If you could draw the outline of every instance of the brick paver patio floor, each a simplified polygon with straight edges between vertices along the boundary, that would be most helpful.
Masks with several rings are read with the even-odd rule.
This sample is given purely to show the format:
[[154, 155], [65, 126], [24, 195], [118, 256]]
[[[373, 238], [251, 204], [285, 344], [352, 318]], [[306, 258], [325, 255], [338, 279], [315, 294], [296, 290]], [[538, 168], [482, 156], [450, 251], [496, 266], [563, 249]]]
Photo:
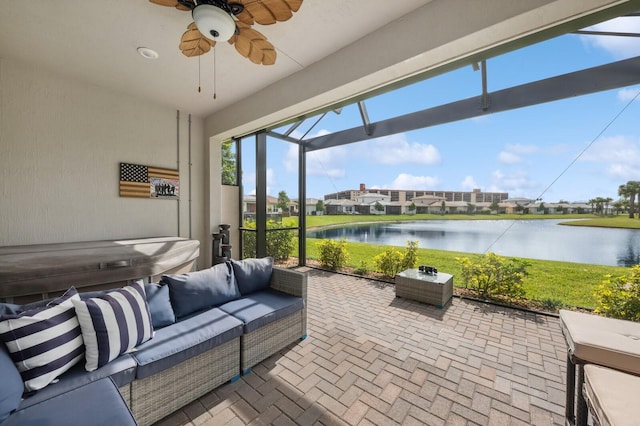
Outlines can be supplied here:
[[443, 309], [395, 297], [393, 286], [365, 279], [310, 269], [308, 285], [308, 338], [292, 345], [255, 367], [251, 373], [206, 395], [160, 422], [164, 425], [206, 424], [235, 425], [249, 424], [304, 425], [318, 424], [381, 425], [401, 424], [440, 425], [476, 424], [485, 425], [563, 425], [566, 347], [557, 318], [455, 298]]

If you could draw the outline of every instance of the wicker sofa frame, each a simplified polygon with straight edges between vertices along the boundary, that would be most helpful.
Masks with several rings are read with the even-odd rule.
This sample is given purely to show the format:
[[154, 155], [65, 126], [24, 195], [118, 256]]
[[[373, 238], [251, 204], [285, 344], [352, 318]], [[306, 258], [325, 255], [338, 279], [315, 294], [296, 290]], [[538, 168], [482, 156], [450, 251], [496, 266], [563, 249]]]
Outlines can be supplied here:
[[241, 356], [241, 370], [243, 374], [248, 374], [253, 366], [274, 354], [279, 350], [299, 339], [305, 339], [307, 335], [307, 290], [306, 275], [300, 272], [274, 267], [270, 284], [271, 288], [291, 295], [303, 298], [305, 306], [302, 310], [266, 325], [250, 333], [243, 334], [240, 338]]
[[306, 338], [307, 328], [307, 279], [305, 274], [297, 271], [274, 267], [270, 283], [271, 288], [295, 296], [303, 298], [305, 306], [302, 310], [266, 325], [258, 329], [182, 362], [168, 369], [143, 379], [137, 379], [128, 385], [121, 387], [120, 391], [139, 424], [144, 426], [152, 424], [227, 382], [236, 380], [241, 373], [248, 374], [253, 366], [276, 353], [297, 340]]

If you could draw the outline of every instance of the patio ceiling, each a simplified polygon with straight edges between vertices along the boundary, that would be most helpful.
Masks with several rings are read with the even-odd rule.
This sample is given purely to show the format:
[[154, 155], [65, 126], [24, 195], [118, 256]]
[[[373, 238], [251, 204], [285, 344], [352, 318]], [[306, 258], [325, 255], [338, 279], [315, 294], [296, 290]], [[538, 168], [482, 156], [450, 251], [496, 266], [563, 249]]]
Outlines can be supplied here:
[[[216, 84], [217, 100], [213, 100], [213, 53], [202, 55], [200, 63], [200, 82], [203, 93], [198, 93], [199, 59], [183, 57], [177, 47], [180, 36], [191, 19], [189, 13], [155, 5], [145, 0], [71, 1], [30, 0], [5, 4], [0, 15], [0, 58], [15, 59], [58, 74], [172, 107], [207, 119], [207, 134], [228, 137], [244, 134], [326, 108], [339, 102], [348, 102], [409, 78], [423, 78], [426, 72], [435, 72], [492, 54], [575, 29], [638, 9], [640, 1], [600, 0], [523, 0], [507, 2], [500, 0], [405, 0], [398, 2], [383, 0], [307, 0], [290, 21], [271, 26], [255, 26], [278, 48], [278, 61], [273, 67], [257, 66], [240, 56], [233, 47], [222, 43], [216, 47]], [[141, 46], [155, 49], [161, 57], [154, 61], [146, 60], [135, 52]]]
[[[233, 46], [221, 42], [216, 48], [216, 83], [217, 99], [213, 101], [213, 53], [209, 52], [200, 58], [202, 93], [198, 93], [198, 58], [187, 58], [177, 49], [180, 37], [192, 19], [190, 13], [152, 4], [147, 0], [99, 0], [85, 1], [63, 0], [31, 0], [18, 2], [5, 2], [0, 13], [0, 58], [14, 58], [52, 72], [157, 102], [204, 117], [247, 97], [269, 85], [304, 69], [370, 33], [431, 1], [427, 0], [405, 0], [398, 2], [383, 0], [307, 0], [290, 21], [269, 26], [254, 25], [278, 50], [277, 64], [271, 66], [255, 65], [237, 53]], [[141, 46], [153, 49], [159, 53], [158, 60], [147, 60], [138, 55], [136, 49]]]

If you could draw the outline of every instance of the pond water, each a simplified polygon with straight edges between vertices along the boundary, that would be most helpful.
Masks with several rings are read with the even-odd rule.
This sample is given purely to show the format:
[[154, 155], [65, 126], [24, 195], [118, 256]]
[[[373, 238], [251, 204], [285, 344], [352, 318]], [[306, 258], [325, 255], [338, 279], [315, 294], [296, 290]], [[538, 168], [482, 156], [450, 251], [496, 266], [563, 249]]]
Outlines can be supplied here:
[[471, 253], [484, 253], [490, 251], [505, 256], [619, 266], [630, 266], [640, 262], [640, 230], [566, 226], [558, 225], [561, 220], [438, 220], [392, 223], [378, 223], [355, 225], [307, 232], [309, 238], [332, 239], [345, 239], [349, 241], [398, 246], [406, 246], [406, 240], [419, 240], [419, 247]]

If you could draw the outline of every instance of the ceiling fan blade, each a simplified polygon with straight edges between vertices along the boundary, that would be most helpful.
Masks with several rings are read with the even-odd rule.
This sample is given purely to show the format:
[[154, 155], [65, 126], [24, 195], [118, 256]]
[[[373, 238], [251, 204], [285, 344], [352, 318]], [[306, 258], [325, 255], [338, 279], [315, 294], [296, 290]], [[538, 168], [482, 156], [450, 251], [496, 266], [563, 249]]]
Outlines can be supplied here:
[[303, 0], [237, 0], [236, 2], [244, 5], [244, 10], [236, 16], [241, 22], [251, 25], [255, 23], [263, 25], [269, 25], [278, 22], [286, 21], [292, 17], [292, 12], [298, 11], [301, 5]]
[[198, 56], [208, 52], [217, 43], [205, 37], [204, 37], [197, 28], [197, 26], [193, 22], [188, 27], [187, 31], [182, 35], [179, 47], [183, 54], [188, 57]]
[[238, 34], [234, 35], [229, 41], [230, 44], [234, 44], [236, 49], [242, 56], [246, 57], [252, 62], [256, 64], [269, 65], [273, 65], [276, 60], [276, 51], [273, 45], [268, 41], [264, 35], [241, 22], [237, 22]]
[[181, 4], [176, 0], [149, 0], [151, 3], [163, 6], [171, 7], [175, 7], [177, 9], [185, 11], [190, 10], [190, 9], [186, 7]]

